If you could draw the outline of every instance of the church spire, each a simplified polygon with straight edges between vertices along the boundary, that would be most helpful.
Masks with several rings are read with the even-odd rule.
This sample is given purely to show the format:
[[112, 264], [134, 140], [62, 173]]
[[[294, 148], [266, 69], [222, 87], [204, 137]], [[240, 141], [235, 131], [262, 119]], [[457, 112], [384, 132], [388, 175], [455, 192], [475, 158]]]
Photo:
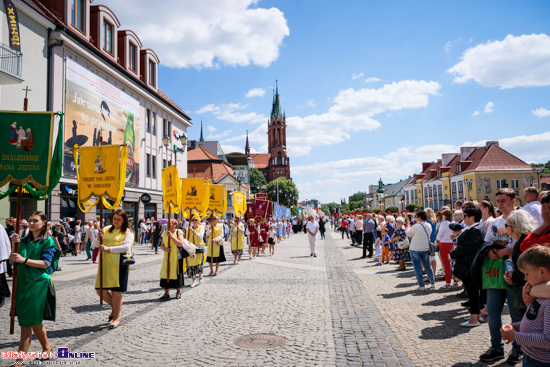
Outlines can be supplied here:
[[248, 135], [248, 129], [246, 132], [246, 138], [245, 153], [247, 156], [248, 158], [250, 155], [250, 149]]
[[201, 127], [200, 136], [200, 140], [198, 141], [203, 142], [204, 142], [203, 131], [203, 126], [202, 117], [201, 119]]
[[279, 97], [278, 88], [278, 81], [276, 78], [276, 86], [275, 93], [273, 101], [272, 112], [272, 116], [282, 116], [280, 103]]

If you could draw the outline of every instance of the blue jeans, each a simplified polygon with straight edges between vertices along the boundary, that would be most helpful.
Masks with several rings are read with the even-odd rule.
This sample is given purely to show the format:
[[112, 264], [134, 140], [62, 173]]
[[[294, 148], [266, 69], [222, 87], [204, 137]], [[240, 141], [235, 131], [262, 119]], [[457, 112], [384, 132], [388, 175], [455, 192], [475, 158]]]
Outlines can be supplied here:
[[85, 248], [88, 260], [92, 258], [91, 245], [91, 239], [88, 239]]
[[544, 362], [539, 361], [531, 357], [530, 357], [526, 354], [524, 354], [523, 359], [523, 367], [550, 367], [550, 363]]
[[[513, 323], [521, 321], [523, 314], [522, 310], [517, 308], [513, 307], [515, 290], [516, 285], [511, 285], [508, 290], [500, 289], [487, 289], [487, 304], [488, 324], [491, 337], [491, 345], [493, 348], [502, 349], [504, 344], [501, 338], [501, 334], [500, 329], [502, 325], [502, 319], [501, 317], [505, 301], [508, 301], [509, 312]], [[513, 347], [517, 348], [516, 342], [513, 342]]]
[[415, 273], [419, 286], [424, 287], [425, 285], [422, 272], [421, 264], [422, 264], [427, 273], [429, 280], [431, 284], [435, 284], [435, 281], [433, 271], [429, 259], [428, 251], [410, 251], [409, 250]]

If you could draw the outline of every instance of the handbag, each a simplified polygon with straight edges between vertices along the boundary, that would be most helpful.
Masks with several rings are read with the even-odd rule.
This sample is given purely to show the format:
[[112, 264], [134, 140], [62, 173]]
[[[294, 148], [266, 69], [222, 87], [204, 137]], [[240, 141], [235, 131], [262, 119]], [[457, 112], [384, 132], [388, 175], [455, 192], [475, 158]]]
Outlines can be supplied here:
[[463, 281], [469, 276], [470, 268], [469, 264], [462, 260], [458, 259], [455, 262], [452, 273], [454, 276]]
[[427, 232], [424, 226], [422, 225], [421, 225], [425, 232], [427, 236], [428, 240], [429, 247], [428, 251], [428, 255], [431, 256], [435, 256], [435, 246], [432, 241], [431, 243], [430, 237]]
[[410, 243], [407, 237], [396, 242], [397, 247], [401, 250], [407, 249], [410, 247]]
[[183, 250], [187, 252], [188, 254], [188, 256], [194, 256], [197, 252], [197, 248], [194, 244], [189, 241], [185, 239], [183, 241], [183, 247], [182, 245]]
[[500, 258], [492, 261], [489, 257], [486, 257], [483, 263], [481, 274], [482, 276], [482, 285], [483, 289], [508, 289], [509, 287], [504, 278], [505, 271], [504, 258]]
[[121, 254], [122, 260], [122, 265], [126, 266], [135, 264], [135, 260], [134, 253], [132, 252], [126, 252], [128, 253], [123, 253]]

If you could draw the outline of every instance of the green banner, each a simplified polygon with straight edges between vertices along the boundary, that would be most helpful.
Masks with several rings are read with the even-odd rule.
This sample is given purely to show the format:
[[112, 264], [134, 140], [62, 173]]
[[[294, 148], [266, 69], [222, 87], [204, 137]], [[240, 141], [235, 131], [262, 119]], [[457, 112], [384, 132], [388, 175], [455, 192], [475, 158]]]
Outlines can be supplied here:
[[[52, 190], [58, 183], [61, 172], [61, 156], [62, 152], [59, 138], [62, 133], [62, 125], [60, 120], [58, 132], [58, 139], [53, 140], [54, 128], [54, 112], [24, 112], [0, 111], [0, 128], [4, 133], [4, 140], [0, 145], [0, 186], [10, 183], [17, 185], [29, 184], [38, 190], [34, 193], [40, 196], [44, 196]], [[52, 146], [55, 141], [56, 149], [52, 151]]]

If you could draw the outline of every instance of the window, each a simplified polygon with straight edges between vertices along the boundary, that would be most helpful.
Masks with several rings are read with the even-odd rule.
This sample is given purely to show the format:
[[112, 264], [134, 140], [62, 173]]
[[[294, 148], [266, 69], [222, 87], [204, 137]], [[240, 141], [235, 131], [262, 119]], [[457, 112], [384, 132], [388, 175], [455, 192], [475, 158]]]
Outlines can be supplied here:
[[154, 112], [152, 112], [151, 125], [152, 134], [155, 135], [156, 135], [156, 113]]
[[85, 4], [85, 0], [71, 0], [71, 25], [78, 29], [82, 31], [84, 31], [84, 16]]
[[156, 65], [153, 61], [149, 61], [149, 85], [154, 86], [156, 85]]
[[104, 21], [103, 24], [103, 47], [104, 51], [109, 52], [107, 53], [113, 54], [113, 25], [106, 21]]
[[156, 156], [152, 155], [151, 157], [152, 169], [152, 178], [156, 178]]
[[461, 181], [458, 183], [459, 195], [459, 199], [464, 199], [464, 192], [463, 181]]
[[145, 125], [146, 123], [146, 132], [150, 132], [151, 130], [151, 110], [149, 109], [147, 109], [146, 112]]
[[167, 119], [163, 119], [163, 137], [166, 136], [170, 138], [171, 140], [171, 133], [170, 135], [171, 127], [171, 121], [170, 123]]
[[440, 178], [441, 178], [441, 170], [438, 170], [437, 173], [437, 177]]
[[459, 163], [456, 167], [456, 173], [461, 173], [461, 166]]
[[151, 177], [151, 156], [148, 152], [146, 155], [146, 177]]
[[166, 168], [167, 166], [167, 160], [165, 159], [163, 159], [163, 168]]
[[135, 73], [136, 73], [137, 69], [137, 46], [134, 44], [130, 42], [129, 45], [129, 69]]
[[517, 179], [512, 179], [511, 182], [512, 189], [519, 189], [519, 180]]
[[506, 183], [504, 179], [497, 179], [496, 182], [497, 186], [497, 190], [500, 189], [501, 189], [506, 187]]

